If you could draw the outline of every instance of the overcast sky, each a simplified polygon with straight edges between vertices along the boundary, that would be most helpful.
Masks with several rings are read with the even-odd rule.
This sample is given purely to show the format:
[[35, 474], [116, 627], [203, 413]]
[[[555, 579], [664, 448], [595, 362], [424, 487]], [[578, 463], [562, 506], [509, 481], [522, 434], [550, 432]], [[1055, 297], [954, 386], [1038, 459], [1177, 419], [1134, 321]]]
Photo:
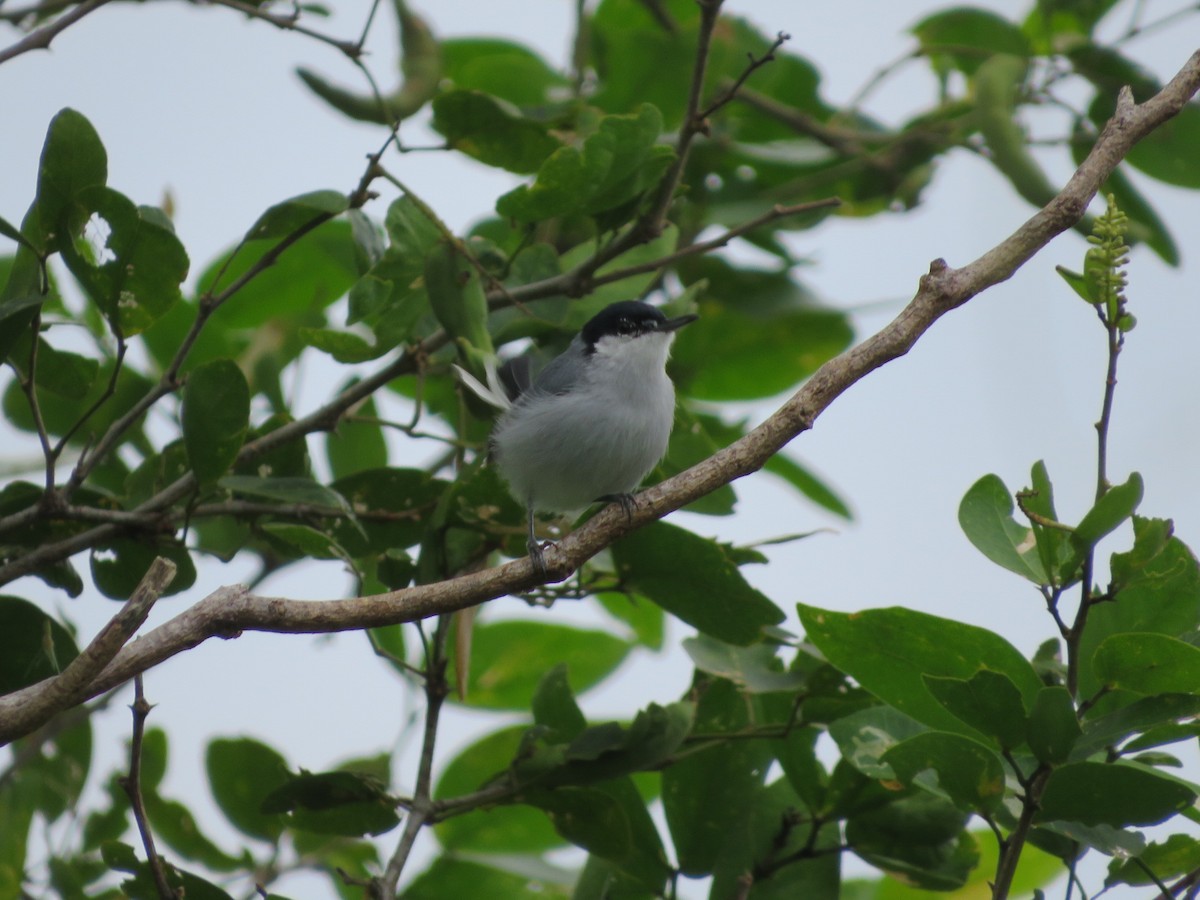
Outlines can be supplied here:
[[[1085, 243], [1066, 234], [1010, 280], [942, 319], [911, 353], [848, 391], [787, 451], [820, 473], [853, 504], [856, 520], [847, 526], [787, 494], [765, 474], [739, 482], [739, 515], [725, 520], [678, 516], [689, 528], [741, 542], [829, 526], [837, 531], [769, 550], [772, 564], [745, 572], [792, 617], [796, 601], [843, 610], [899, 604], [998, 630], [1027, 655], [1053, 632], [1036, 591], [980, 557], [957, 529], [960, 496], [981, 475], [994, 471], [1014, 490], [1027, 485], [1030, 464], [1046, 459], [1063, 519], [1082, 516], [1094, 487], [1094, 430], [1102, 389], [1105, 337], [1093, 314], [1053, 273], [1056, 263], [1079, 269]], [[38, 154], [48, 121], [59, 108], [72, 105], [93, 121], [109, 152], [109, 183], [141, 204], [173, 197], [178, 233], [191, 254], [193, 276], [273, 202], [317, 188], [350, 189], [382, 136], [378, 128], [348, 123], [312, 100], [292, 72], [301, 63], [350, 85], [355, 71], [334, 50], [217, 8], [157, 3], [109, 5], [58, 37], [50, 52], [30, 53], [0, 67], [5, 125], [0, 151], [0, 216], [17, 223], [32, 198]], [[349, 755], [393, 746], [407, 702], [388, 670], [364, 652], [365, 639], [355, 633], [328, 639], [255, 635], [204, 645], [149, 673], [146, 691], [174, 742], [166, 789], [212, 809], [198, 784], [207, 737], [251, 734], [283, 749], [292, 763], [315, 771]], [[1200, 233], [1200, 205], [1194, 195], [1132, 174], [1172, 229], [1185, 260], [1173, 271], [1146, 250], [1134, 251], [1129, 297], [1139, 323], [1122, 356], [1110, 460], [1114, 482], [1136, 469], [1145, 477], [1144, 515], [1173, 517], [1183, 541], [1200, 545], [1200, 481], [1194, 461], [1200, 428], [1196, 235]], [[962, 151], [944, 160], [919, 210], [902, 215], [837, 220], [795, 238], [794, 247], [814, 261], [801, 275], [829, 305], [852, 310], [862, 337], [882, 327], [911, 295], [932, 258], [961, 266], [1000, 241], [1032, 213], [983, 161]], [[791, 49], [818, 65], [824, 98], [835, 106], [853, 96], [875, 71], [912, 48], [904, 29], [946, 3], [916, 2], [729, 0], [726, 11], [751, 18], [765, 33], [789, 32]], [[415, 3], [440, 35], [512, 35], [561, 65], [570, 46], [572, 3], [537, 0]], [[448, 154], [409, 154], [388, 164], [456, 229], [484, 215], [515, 178]], [[674, 701], [686, 686], [691, 671], [676, 648], [668, 657], [635, 654], [621, 683], [582, 699], [593, 719], [627, 712], [632, 702]], [[866, 109], [884, 122], [898, 123], [933, 96], [932, 76], [917, 62], [872, 94]], [[1166, 80], [1195, 49], [1195, 18], [1132, 43], [1125, 50]], [[284, 572], [261, 586], [264, 593], [301, 598], [344, 596], [350, 580], [329, 564]], [[89, 638], [117, 606], [90, 593], [71, 602], [27, 578], [6, 590], [62, 610]], [[252, 569], [236, 564], [204, 567], [193, 590], [160, 603], [151, 625]], [[96, 765], [111, 766], [120, 756], [128, 716], [122, 708], [105, 716]], [[452, 717], [439, 757], [446, 759], [495, 718], [469, 713]], [[384, 20], [374, 32], [370, 65], [386, 84], [394, 69], [393, 25]], [[345, 1], [321, 30], [356, 37], [368, 4]], [[0, 460], [36, 454], [35, 444], [2, 431]], [[1045, 162], [1060, 183], [1070, 172], [1062, 156], [1047, 152]], [[323, 379], [310, 369], [302, 396], [316, 402]], [[528, 614], [518, 603], [493, 602], [487, 615]], [[1027, 5], [997, 0], [983, 5], [1011, 14]], [[1181, 4], [1146, 3], [1149, 18]], [[556, 608], [549, 616], [577, 620], [580, 611]], [[419, 123], [405, 131], [407, 141], [421, 143]], [[669, 635], [675, 648], [689, 630], [677, 626]], [[758, 421], [773, 404], [746, 409]], [[389, 195], [368, 210], [381, 218]], [[1111, 29], [1124, 27], [1125, 3]]]

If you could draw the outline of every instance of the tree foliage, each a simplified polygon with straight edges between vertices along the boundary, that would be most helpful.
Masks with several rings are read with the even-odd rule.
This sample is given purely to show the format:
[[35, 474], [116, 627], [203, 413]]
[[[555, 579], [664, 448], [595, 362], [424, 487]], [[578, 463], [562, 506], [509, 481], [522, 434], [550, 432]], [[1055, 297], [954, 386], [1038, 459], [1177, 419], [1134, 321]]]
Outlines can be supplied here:
[[[393, 771], [388, 753], [314, 772], [260, 739], [215, 736], [204, 750], [210, 794], [240, 843], [222, 847], [186, 800], [164, 791], [171, 737], [149, 724], [139, 665], [126, 672], [118, 654], [159, 594], [191, 588], [198, 563], [253, 557], [265, 574], [315, 559], [354, 575], [356, 597], [437, 585], [524, 554], [523, 512], [485, 461], [490, 415], [456, 384], [454, 363], [482, 378], [498, 352], [552, 356], [602, 306], [638, 296], [701, 315], [678, 341], [670, 369], [681, 399], [672, 445], [652, 481], [676, 476], [751, 433], [736, 404], [789, 392], [854, 342], [848, 316], [824, 307], [796, 280], [791, 235], [838, 216], [898, 215], [919, 205], [947, 153], [979, 153], [1033, 207], [1049, 206], [1058, 192], [1029, 147], [1025, 116], [1035, 104], [1063, 110], [1063, 157], [1085, 159], [1128, 85], [1139, 104], [1164, 87], [1097, 29], [1118, 2], [1046, 2], [1015, 18], [963, 6], [931, 12], [912, 28], [913, 57], [935, 74], [939, 89], [921, 112], [897, 128], [822, 99], [820, 74], [782, 35], [765, 34], [716, 0], [603, 0], [586, 8], [567, 71], [513, 40], [437, 37], [415, 9], [397, 0], [402, 84], [353, 91], [303, 69], [306, 88], [349, 118], [377, 124], [380, 138], [357, 185], [313, 190], [269, 207], [196, 275], [167, 210], [139, 204], [110, 185], [103, 135], [77, 110], [51, 111], [28, 212], [1, 211], [0, 335], [5, 419], [38, 449], [38, 465], [0, 488], [0, 584], [31, 576], [72, 597], [133, 599], [96, 640], [82, 642], [69, 621], [17, 594], [0, 598], [0, 725], [12, 749], [0, 779], [0, 895], [224, 898], [298, 869], [320, 869], [340, 896], [538, 896], [588, 898], [674, 896], [683, 878], [708, 878], [712, 898], [904, 897], [991, 883], [995, 898], [1034, 891], [1093, 851], [1112, 856], [1108, 884], [1195, 882], [1200, 846], [1179, 820], [1195, 820], [1196, 785], [1174, 773], [1170, 746], [1200, 734], [1200, 568], [1168, 520], [1138, 516], [1143, 478], [1106, 469], [1117, 358], [1135, 321], [1126, 292], [1127, 245], [1141, 242], [1171, 266], [1179, 256], [1172, 232], [1119, 168], [1102, 185], [1108, 209], [1078, 223], [1092, 244], [1079, 272], [1060, 268], [1068, 288], [1094, 308], [1108, 349], [1093, 506], [1060, 514], [1046, 465], [1036, 462], [1022, 491], [986, 474], [962, 498], [960, 527], [982, 555], [1021, 578], [1048, 612], [1052, 638], [1029, 660], [997, 633], [905, 608], [842, 613], [801, 604], [802, 639], [780, 627], [790, 612], [747, 582], [741, 569], [766, 557], [660, 521], [628, 531], [561, 585], [526, 577], [519, 594], [546, 614], [517, 622], [451, 611], [351, 620], [317, 609], [304, 629], [224, 617], [210, 631], [366, 629], [372, 651], [423, 699], [423, 750], [416, 771]], [[522, 176], [459, 235], [388, 168], [415, 116], [442, 137], [438, 149]], [[634, 649], [660, 651], [668, 616], [688, 625], [693, 684], [672, 704], [631, 703], [622, 722], [588, 722], [575, 696], [613, 677]], [[1127, 165], [1170, 185], [1199, 189], [1200, 106], [1190, 103], [1128, 152]], [[111, 774], [92, 770], [91, 699], [137, 677], [129, 767]], [[40, 47], [101, 4], [41, 3], [0, 17], [26, 34], [0, 60]], [[363, 69], [362, 44], [325, 35], [317, 8], [215, 2], [305, 38], [333, 45]], [[448, 703], [505, 715], [443, 767], [432, 765], [440, 714]], [[775, 455], [763, 466], [782, 488], [836, 516], [850, 515], [838, 493], [792, 459]], [[331, 388], [315, 410], [296, 409], [284, 385], [298, 366], [317, 368]], [[713, 517], [734, 512], [734, 472], [686, 508]], [[552, 605], [569, 598], [593, 604], [606, 629], [555, 622]], [[424, 872], [405, 869], [424, 829], [437, 843]], [[37, 847], [37, 825], [71, 818], [64, 841]], [[881, 871], [876, 881], [843, 878], [847, 853]], [[1103, 575], [1097, 544], [1115, 533], [1122, 542]], [[734, 240], [757, 248], [759, 264], [720, 251]], [[581, 847], [572, 870], [546, 854]], [[1150, 842], [1139, 828], [1163, 823], [1166, 837]], [[407, 422], [380, 415], [402, 404]], [[80, 805], [85, 784], [102, 798]]]

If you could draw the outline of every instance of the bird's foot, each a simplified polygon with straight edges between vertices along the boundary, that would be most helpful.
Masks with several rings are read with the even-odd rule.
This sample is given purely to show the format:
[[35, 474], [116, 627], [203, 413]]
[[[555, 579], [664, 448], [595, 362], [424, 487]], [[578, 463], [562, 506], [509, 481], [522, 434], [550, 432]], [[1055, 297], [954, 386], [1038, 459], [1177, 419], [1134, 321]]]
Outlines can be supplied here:
[[636, 508], [636, 500], [634, 495], [630, 493], [607, 494], [597, 499], [600, 501], [615, 503], [619, 504], [625, 515], [627, 521], [632, 521], [633, 513]]
[[547, 572], [547, 568], [543, 550], [553, 546], [553, 542], [548, 541], [544, 543], [532, 538], [527, 542], [527, 546], [529, 553], [529, 557], [535, 571], [540, 575], [545, 575]]

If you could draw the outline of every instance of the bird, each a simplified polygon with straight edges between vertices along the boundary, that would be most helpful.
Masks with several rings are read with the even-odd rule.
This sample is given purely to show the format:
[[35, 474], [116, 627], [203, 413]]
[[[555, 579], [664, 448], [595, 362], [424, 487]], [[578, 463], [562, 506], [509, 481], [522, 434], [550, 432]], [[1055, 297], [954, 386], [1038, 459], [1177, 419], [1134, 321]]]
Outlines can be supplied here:
[[526, 356], [505, 365], [503, 391], [494, 384], [488, 389], [460, 368], [458, 377], [484, 399], [504, 408], [490, 437], [491, 456], [514, 497], [526, 507], [529, 557], [537, 572], [546, 572], [543, 547], [535, 535], [535, 513], [550, 512], [576, 516], [596, 502], [617, 502], [631, 516], [634, 505], [632, 493], [665, 454], [674, 422], [675, 390], [665, 368], [676, 331], [699, 318], [693, 313], [669, 319], [662, 310], [639, 300], [627, 300], [609, 304], [586, 323], [564, 352], [555, 358], [532, 380]]

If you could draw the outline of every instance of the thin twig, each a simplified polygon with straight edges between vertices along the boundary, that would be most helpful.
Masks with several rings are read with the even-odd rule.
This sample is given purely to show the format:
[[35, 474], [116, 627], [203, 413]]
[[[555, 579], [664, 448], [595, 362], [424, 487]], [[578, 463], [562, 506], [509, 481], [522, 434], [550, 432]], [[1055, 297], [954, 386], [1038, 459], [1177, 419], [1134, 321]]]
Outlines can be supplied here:
[[40, 343], [40, 311], [34, 318], [30, 326], [30, 349], [28, 363], [28, 371], [22, 376], [18, 371], [18, 379], [21, 390], [25, 394], [43, 454], [45, 479], [45, 490], [48, 495], [55, 489], [55, 457], [41, 411], [36, 388], [36, 380], [38, 357], [38, 350]]
[[28, 51], [39, 49], [48, 49], [54, 38], [64, 30], [100, 7], [106, 4], [110, 0], [86, 0], [47, 24], [30, 33], [12, 45], [0, 51], [0, 65]]
[[141, 674], [135, 677], [135, 701], [130, 707], [133, 715], [133, 726], [130, 747], [130, 762], [128, 775], [118, 779], [128, 798], [147, 858], [147, 862], [160, 900], [174, 900], [183, 895], [170, 887], [162, 861], [157, 851], [152, 831], [149, 825], [145, 809], [141, 787], [141, 761], [145, 722], [152, 707], [145, 699], [143, 687], [143, 678]]
[[289, 15], [280, 15], [241, 0], [206, 0], [211, 4], [225, 7], [242, 13], [248, 17], [260, 20], [282, 30], [292, 31], [333, 47], [352, 59], [357, 59], [362, 53], [362, 43], [342, 40], [309, 28], [299, 23], [299, 13], [295, 12]]
[[373, 0], [372, 4], [365, 21], [363, 27], [356, 45], [358, 52], [354, 55], [354, 59], [360, 56], [373, 24], [380, 4], [380, 0]]
[[64, 434], [59, 440], [54, 449], [54, 453], [56, 461], [72, 438], [86, 423], [114, 394], [127, 350], [127, 346], [123, 335], [119, 331], [116, 335], [117, 348], [113, 363], [113, 370], [106, 388], [93, 404], [88, 408]]
[[774, 53], [787, 41], [791, 39], [790, 34], [780, 31], [767, 51], [760, 57], [756, 57], [752, 54], [748, 54], [748, 64], [736, 79], [726, 87], [723, 93], [699, 114], [701, 120], [707, 119], [737, 97], [744, 84], [755, 71], [775, 59]]
[[992, 887], [992, 900], [1007, 900], [1015, 873], [1035, 817], [1040, 808], [1041, 797], [1052, 769], [1042, 764], [1022, 783], [1024, 790], [1022, 801], [1021, 812], [1016, 825], [1008, 837], [1000, 842], [1000, 850], [996, 874]]
[[396, 895], [398, 882], [422, 827], [426, 825], [432, 811], [432, 768], [440, 713], [449, 692], [449, 686], [446, 679], [446, 648], [451, 616], [444, 615], [439, 617], [433, 638], [429, 645], [424, 675], [424, 688], [427, 702], [423, 740], [412, 801], [400, 840], [388, 863], [384, 873], [371, 889], [373, 896], [390, 900]]
[[594, 274], [598, 267], [591, 265], [591, 259], [568, 272], [524, 285], [509, 288], [506, 294], [488, 293], [489, 308], [493, 310], [507, 307], [508, 301], [523, 302], [559, 295], [581, 296], [601, 286], [640, 274], [661, 270], [683, 259], [723, 247], [736, 238], [779, 219], [838, 206], [841, 202], [836, 197], [787, 206], [778, 205], [752, 220], [732, 228], [712, 239], [690, 245], [658, 259], [609, 271], [601, 275]]

